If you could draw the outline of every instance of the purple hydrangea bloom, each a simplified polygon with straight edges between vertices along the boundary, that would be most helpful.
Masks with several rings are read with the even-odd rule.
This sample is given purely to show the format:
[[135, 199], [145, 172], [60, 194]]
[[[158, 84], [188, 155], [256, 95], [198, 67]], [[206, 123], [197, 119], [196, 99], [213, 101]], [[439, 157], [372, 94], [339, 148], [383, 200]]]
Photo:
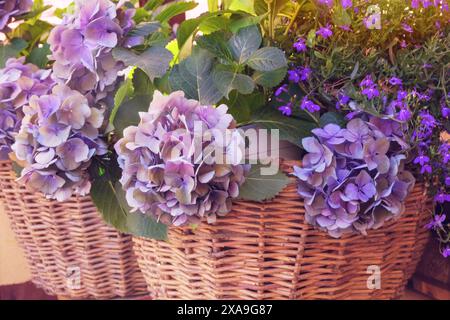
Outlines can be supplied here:
[[209, 156], [204, 150], [217, 147], [224, 150], [223, 157], [228, 157], [231, 150], [226, 143], [222, 144], [216, 139], [201, 144], [201, 154], [209, 159], [196, 160], [195, 150], [198, 145], [195, 140], [195, 126], [199, 124], [208, 131], [230, 132], [236, 144], [244, 143], [244, 139], [235, 129], [231, 129], [233, 118], [228, 112], [225, 104], [215, 108], [211, 106], [202, 106], [198, 101], [186, 99], [183, 92], [177, 91], [165, 97], [156, 90], [148, 112], [139, 113], [141, 120], [138, 126], [130, 126], [124, 130], [124, 137], [116, 143], [115, 148], [118, 155], [118, 162], [123, 171], [120, 181], [126, 193], [126, 199], [131, 208], [153, 216], [166, 224], [185, 225], [198, 222], [203, 216], [212, 224], [218, 216], [226, 215], [231, 209], [232, 199], [238, 196], [240, 187], [245, 180], [246, 173], [250, 168], [246, 165], [241, 165], [237, 156], [236, 161], [226, 161], [222, 164]]
[[[311, 137], [303, 139], [303, 146], [307, 153], [302, 160], [302, 167], [294, 167], [294, 174], [298, 179], [298, 193], [305, 199], [306, 221], [327, 232], [334, 237], [340, 237], [343, 233], [354, 232], [366, 233], [368, 229], [378, 228], [386, 221], [400, 216], [405, 210], [403, 203], [413, 186], [415, 181], [411, 173], [404, 169], [404, 156], [400, 150], [410, 147], [404, 143], [399, 145], [396, 127], [398, 124], [391, 120], [382, 119], [383, 123], [376, 121], [371, 117], [368, 122], [358, 118], [352, 119], [344, 129], [335, 124], [329, 124], [322, 128], [312, 130], [317, 138]], [[388, 127], [387, 122], [393, 123]]]
[[98, 101], [104, 98], [114, 87], [118, 76], [118, 72], [124, 68], [123, 64], [114, 60], [112, 53], [112, 49], [125, 41], [125, 35], [133, 28], [133, 21], [134, 9], [128, 9], [116, 8], [115, 4], [108, 0], [75, 0], [75, 13], [64, 16], [62, 23], [54, 28], [51, 32], [48, 40], [54, 61], [53, 70], [54, 79], [63, 83], [87, 96], [92, 101]]
[[31, 10], [33, 4], [33, 0], [0, 0], [0, 32], [9, 32], [8, 25], [12, 20], [25, 13]]
[[38, 96], [31, 96], [29, 106], [23, 107], [24, 115], [19, 133], [15, 136], [15, 142], [12, 147], [18, 159], [27, 162], [18, 181], [33, 190], [42, 192], [49, 198], [63, 201], [67, 199], [73, 194], [86, 195], [90, 190], [89, 176], [87, 171], [93, 157], [97, 155], [104, 155], [108, 149], [99, 136], [99, 129], [103, 123], [103, 111], [89, 106], [87, 98], [77, 91], [71, 89], [65, 85], [60, 84], [53, 87], [51, 94]]
[[18, 131], [20, 127], [20, 121], [23, 116], [22, 108], [28, 104], [29, 100], [32, 95], [42, 95], [47, 94], [54, 84], [51, 79], [49, 70], [41, 70], [33, 64], [25, 64], [25, 57], [18, 59], [12, 58], [7, 60], [5, 67], [0, 70], [0, 160], [8, 159], [8, 155], [11, 151], [11, 146], [14, 141], [14, 136]]

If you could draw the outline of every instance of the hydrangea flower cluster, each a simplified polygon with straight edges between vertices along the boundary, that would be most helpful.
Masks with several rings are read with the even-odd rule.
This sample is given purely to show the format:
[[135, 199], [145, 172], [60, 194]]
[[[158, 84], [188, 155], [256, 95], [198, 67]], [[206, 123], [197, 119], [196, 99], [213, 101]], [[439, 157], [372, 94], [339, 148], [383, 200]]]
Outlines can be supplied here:
[[27, 162], [19, 181], [33, 190], [42, 192], [49, 198], [63, 201], [67, 199], [73, 194], [86, 195], [90, 190], [90, 182], [87, 170], [94, 156], [106, 154], [107, 150], [106, 145], [99, 136], [99, 129], [102, 125], [104, 116], [102, 110], [89, 107], [88, 100], [80, 93], [64, 85], [60, 84], [55, 86], [50, 94], [30, 97], [30, 105], [23, 108], [25, 115], [19, 132], [15, 138], [15, 142], [12, 147], [18, 159]]
[[12, 20], [14, 18], [27, 12], [31, 10], [33, 4], [33, 0], [0, 0], [0, 32], [5, 32], [9, 31], [7, 26]]
[[75, 10], [73, 14], [65, 16], [61, 24], [52, 29], [48, 40], [52, 53], [52, 57], [55, 61], [53, 67], [53, 72], [55, 79], [66, 84], [73, 89], [78, 91], [87, 96], [93, 101], [98, 101], [106, 97], [108, 91], [112, 90], [117, 79], [119, 71], [125, 67], [121, 62], [115, 61], [112, 55], [112, 49], [125, 40], [125, 36], [132, 28], [134, 24], [132, 18], [136, 10], [116, 8], [115, 4], [108, 0], [75, 0]]
[[[124, 137], [116, 143], [115, 148], [118, 155], [119, 166], [124, 170], [120, 181], [125, 191], [128, 204], [134, 209], [153, 216], [164, 223], [179, 226], [198, 222], [201, 218], [206, 217], [209, 223], [213, 223], [217, 216], [225, 215], [231, 208], [231, 200], [239, 195], [239, 189], [244, 181], [248, 166], [240, 164], [240, 155], [232, 156], [234, 148], [228, 146], [243, 143], [243, 139], [236, 129], [231, 129], [235, 123], [224, 104], [218, 107], [200, 105], [199, 101], [186, 99], [183, 92], [178, 91], [164, 97], [160, 92], [155, 93], [148, 112], [140, 113], [140, 122], [138, 126], [130, 126], [124, 130]], [[213, 133], [212, 139], [198, 143], [198, 134], [194, 133], [195, 126], [200, 125], [206, 132], [210, 131], [227, 132], [231, 134], [230, 144], [219, 142]], [[216, 162], [206, 150], [217, 147], [223, 151], [223, 156], [233, 161]], [[202, 159], [197, 158], [196, 151], [200, 145]]]
[[399, 124], [391, 120], [370, 117], [367, 122], [360, 118], [356, 118], [348, 122], [344, 129], [336, 124], [329, 124], [324, 127], [311, 130], [316, 137], [307, 137], [302, 140], [303, 146], [307, 152], [302, 161], [302, 167], [294, 167], [294, 175], [299, 179], [298, 190], [299, 194], [305, 199], [306, 221], [326, 231], [333, 237], [339, 237], [344, 233], [355, 231], [366, 234], [367, 230], [378, 228], [386, 221], [400, 216], [405, 210], [404, 201], [413, 187], [415, 182], [413, 175], [404, 169], [404, 155], [401, 151], [403, 143], [398, 143], [402, 136], [402, 131]]
[[50, 70], [41, 70], [36, 66], [32, 64], [25, 64], [25, 57], [17, 59], [13, 58], [8, 59], [4, 68], [0, 70], [0, 160], [8, 159], [8, 155], [11, 151], [11, 146], [14, 141], [14, 134], [20, 129], [20, 121], [23, 115], [22, 111], [22, 107], [28, 103], [29, 99], [32, 95], [42, 95], [47, 94], [49, 90], [53, 87], [54, 83], [50, 76]]

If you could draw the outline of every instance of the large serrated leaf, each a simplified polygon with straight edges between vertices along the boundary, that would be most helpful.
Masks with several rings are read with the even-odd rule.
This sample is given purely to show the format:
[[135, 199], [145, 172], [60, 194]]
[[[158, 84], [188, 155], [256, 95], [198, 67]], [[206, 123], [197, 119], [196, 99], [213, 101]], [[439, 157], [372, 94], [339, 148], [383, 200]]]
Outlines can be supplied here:
[[120, 183], [111, 181], [105, 178], [100, 177], [93, 181], [91, 189], [91, 197], [105, 222], [111, 225], [119, 231], [128, 234], [160, 240], [167, 240], [167, 226], [156, 221], [152, 217], [136, 212], [130, 212], [130, 209], [126, 203], [124, 192], [121, 188]]
[[256, 83], [262, 86], [267, 88], [271, 88], [277, 86], [285, 77], [287, 70], [286, 66], [281, 68], [276, 70], [270, 71], [257, 71], [253, 74], [253, 78]]
[[149, 35], [154, 33], [159, 30], [161, 26], [159, 22], [152, 21], [150, 22], [144, 22], [139, 24], [134, 28], [130, 31], [129, 36], [138, 36], [145, 37]]
[[253, 79], [246, 75], [237, 73], [235, 72], [221, 69], [220, 65], [213, 71], [213, 79], [216, 86], [221, 93], [228, 99], [229, 91], [236, 90], [243, 94], [249, 94], [253, 92], [255, 85]]
[[211, 55], [208, 51], [201, 49], [193, 51], [192, 55], [177, 65], [175, 65], [170, 75], [169, 79], [172, 90], [182, 90], [188, 98], [199, 100], [200, 103], [208, 105], [217, 103], [221, 99], [223, 95], [214, 84], [212, 72], [213, 59]]
[[263, 175], [261, 171], [263, 166], [259, 164], [257, 165], [252, 165], [249, 173], [246, 177], [244, 184], [240, 187], [239, 198], [242, 199], [252, 201], [256, 201], [260, 202], [265, 200], [269, 200], [273, 198], [283, 190], [287, 186], [289, 182], [289, 178], [283, 173], [279, 171], [274, 175]]
[[288, 141], [302, 148], [301, 141], [302, 139], [311, 135], [311, 130], [318, 126], [313, 122], [285, 116], [281, 114], [278, 110], [268, 109], [270, 108], [265, 108], [259, 113], [254, 115], [254, 120], [250, 121], [256, 124], [267, 129], [279, 129], [280, 139]]
[[195, 8], [197, 5], [197, 3], [193, 1], [189, 1], [191, 2], [178, 2], [166, 5], [168, 6], [162, 10], [155, 18], [155, 20], [159, 21], [162, 23], [167, 22], [172, 18], [178, 15]]
[[252, 25], [248, 27], [240, 29], [237, 33], [233, 35], [229, 41], [229, 45], [234, 58], [240, 64], [244, 64], [255, 51], [260, 47], [262, 40], [261, 34], [257, 26]]
[[117, 110], [115, 115], [113, 125], [118, 136], [122, 136], [124, 129], [129, 126], [133, 125], [137, 125], [139, 122], [139, 112], [148, 110], [151, 99], [151, 95], [138, 95], [127, 101], [123, 102]]
[[273, 71], [287, 66], [287, 61], [284, 53], [280, 49], [273, 47], [265, 47], [260, 49], [255, 52], [249, 57], [247, 62], [246, 62], [248, 66], [255, 70], [262, 71]]
[[122, 48], [117, 48], [113, 49], [113, 56], [116, 60], [124, 62], [128, 66], [135, 66], [140, 68], [145, 71], [148, 76], [152, 81], [156, 78], [160, 78], [165, 74], [169, 67], [169, 64], [172, 59], [172, 53], [163, 47], [155, 46], [149, 48], [144, 52], [138, 55], [130, 50]]

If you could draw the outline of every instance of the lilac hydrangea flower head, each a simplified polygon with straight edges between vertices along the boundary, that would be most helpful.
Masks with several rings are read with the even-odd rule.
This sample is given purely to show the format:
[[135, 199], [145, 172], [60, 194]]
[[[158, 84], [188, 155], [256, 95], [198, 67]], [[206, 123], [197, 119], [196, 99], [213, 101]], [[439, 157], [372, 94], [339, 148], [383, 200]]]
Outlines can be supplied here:
[[33, 4], [33, 0], [0, 0], [0, 32], [5, 32], [9, 31], [8, 28], [8, 24], [15, 18], [31, 10]]
[[231, 129], [234, 121], [224, 104], [218, 107], [200, 105], [199, 101], [186, 99], [183, 92], [177, 91], [165, 96], [156, 91], [148, 111], [140, 113], [140, 123], [136, 126], [130, 126], [124, 130], [124, 137], [115, 144], [119, 164], [123, 171], [120, 181], [125, 191], [128, 204], [135, 210], [152, 215], [166, 224], [183, 225], [194, 223], [205, 217], [210, 224], [219, 216], [227, 214], [231, 208], [231, 201], [238, 196], [240, 187], [245, 180], [245, 175], [249, 168], [238, 161], [218, 162], [216, 156], [212, 157], [207, 150], [218, 147], [222, 156], [227, 157], [234, 152], [225, 138], [221, 143], [217, 135], [213, 134], [213, 138], [201, 145], [202, 160], [195, 156], [195, 150], [199, 145], [196, 141], [197, 134], [195, 128], [199, 125], [208, 132], [231, 133], [231, 143], [241, 144], [244, 140], [237, 130]]
[[55, 85], [49, 95], [32, 96], [29, 104], [23, 108], [25, 116], [22, 120], [20, 131], [15, 137], [15, 142], [12, 147], [18, 159], [27, 163], [18, 181], [34, 190], [42, 192], [49, 198], [63, 201], [67, 199], [73, 194], [86, 195], [90, 190], [89, 176], [87, 171], [94, 156], [105, 154], [107, 150], [106, 145], [99, 136], [99, 129], [103, 123], [103, 111], [89, 106], [87, 98], [77, 91], [71, 89], [65, 85]]
[[405, 208], [402, 204], [414, 185], [414, 178], [411, 173], [405, 170], [403, 162], [405, 157], [397, 151], [408, 145], [398, 143], [397, 131], [392, 126], [376, 121], [371, 117], [368, 122], [358, 118], [354, 118], [343, 128], [335, 124], [329, 124], [322, 128], [313, 129], [313, 133], [317, 138], [311, 137], [303, 139], [303, 146], [307, 153], [303, 159], [301, 167], [294, 167], [294, 174], [298, 179], [298, 193], [305, 199], [306, 221], [336, 237], [349, 232], [358, 232], [366, 234], [367, 230], [381, 226], [387, 220], [396, 218], [402, 214]]
[[112, 90], [118, 76], [117, 73], [124, 68], [123, 64], [115, 61], [112, 55], [112, 49], [125, 40], [125, 36], [133, 26], [132, 16], [134, 15], [134, 9], [123, 10], [108, 0], [76, 0], [74, 14], [64, 16], [62, 24], [55, 27], [51, 32], [48, 40], [54, 61], [53, 70], [55, 80], [66, 83], [71, 88], [79, 91], [93, 100], [98, 101], [104, 98], [108, 91]]
[[31, 96], [36, 95], [42, 95], [47, 94], [49, 90], [53, 87], [54, 83], [51, 78], [49, 70], [41, 70], [36, 66], [32, 64], [25, 64], [25, 57], [17, 59], [13, 58], [8, 59], [4, 68], [0, 70], [0, 160], [7, 159], [14, 141], [14, 134], [20, 129], [20, 121], [23, 116], [22, 108], [28, 103]]

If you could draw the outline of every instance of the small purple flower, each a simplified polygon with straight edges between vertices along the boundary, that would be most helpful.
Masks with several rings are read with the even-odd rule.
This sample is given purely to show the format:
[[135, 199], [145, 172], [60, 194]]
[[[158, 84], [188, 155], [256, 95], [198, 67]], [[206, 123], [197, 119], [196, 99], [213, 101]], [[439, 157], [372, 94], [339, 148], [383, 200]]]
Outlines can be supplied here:
[[300, 68], [298, 72], [299, 72], [300, 80], [302, 81], [306, 81], [308, 80], [310, 76], [312, 71], [311, 70], [309, 67], [304, 67]]
[[421, 125], [429, 129], [432, 129], [436, 127], [437, 126], [437, 122], [433, 115], [430, 114], [429, 111], [424, 111], [426, 110], [422, 111], [419, 114], [421, 121]]
[[406, 107], [403, 108], [402, 107], [398, 113], [396, 118], [401, 121], [406, 122], [410, 120], [412, 116], [412, 115], [408, 108]]
[[288, 88], [287, 84], [284, 84], [282, 85], [276, 89], [275, 93], [273, 94], [277, 97], [279, 96], [284, 92], [288, 92], [287, 88]]
[[371, 87], [375, 85], [374, 83], [371, 75], [367, 75], [360, 83], [361, 84], [359, 84], [361, 88]]
[[431, 174], [432, 172], [432, 167], [429, 165], [427, 164], [423, 166], [422, 167], [420, 171], [421, 174]]
[[445, 258], [450, 257], [450, 245], [445, 248], [444, 249], [442, 253], [442, 256]]
[[300, 109], [305, 110], [306, 110], [312, 113], [315, 112], [320, 111], [320, 106], [319, 106], [310, 100], [306, 97], [304, 97], [301, 102], [300, 107]]
[[423, 154], [422, 154], [418, 156], [414, 159], [414, 164], [421, 164], [419, 165], [423, 166], [427, 163], [429, 163], [430, 159], [429, 157]]
[[441, 228], [443, 227], [442, 224], [445, 220], [446, 219], [446, 215], [444, 214], [440, 214], [442, 215], [435, 214], [433, 218], [425, 227], [428, 229], [432, 229]]
[[415, 9], [419, 8], [420, 4], [420, 0], [411, 0], [411, 6], [414, 10]]
[[331, 29], [331, 25], [327, 24], [329, 25], [320, 28], [316, 33], [318, 35], [324, 38], [325, 39], [331, 37], [333, 33]]
[[288, 79], [290, 82], [297, 83], [300, 81], [300, 76], [298, 70], [294, 69], [295, 70], [288, 70]]
[[318, 0], [319, 3], [325, 5], [329, 7], [332, 7], [333, 5], [333, 0]]
[[402, 23], [402, 29], [407, 32], [409, 33], [413, 33], [413, 30], [411, 26], [406, 23]]
[[282, 114], [286, 116], [291, 116], [292, 114], [292, 105], [290, 102], [286, 104], [279, 107], [278, 108], [279, 112], [280, 110]]
[[439, 203], [450, 202], [450, 194], [445, 193], [442, 191], [441, 191], [435, 196], [434, 200]]
[[400, 101], [404, 100], [408, 95], [408, 92], [404, 90], [399, 90], [397, 93], [397, 100]]
[[441, 113], [444, 118], [448, 119], [450, 116], [450, 108], [449, 108], [444, 105], [442, 105], [441, 108]]
[[294, 49], [296, 49], [297, 52], [306, 52], [307, 50], [307, 48], [305, 40], [303, 38], [299, 38], [293, 45]]
[[380, 95], [379, 91], [375, 85], [373, 86], [364, 88], [361, 92], [364, 95], [370, 100], [374, 98], [379, 96]]
[[375, 29], [381, 30], [381, 14], [379, 13], [375, 13], [368, 16], [363, 19], [363, 22], [366, 28], [370, 30]]
[[446, 186], [450, 186], [450, 176], [448, 176], [445, 178], [445, 182]]
[[351, 8], [353, 6], [352, 1], [353, 0], [341, 0], [341, 4], [344, 9]]
[[399, 78], [395, 77], [391, 77], [389, 80], [389, 83], [394, 86], [402, 86], [402, 80]]

